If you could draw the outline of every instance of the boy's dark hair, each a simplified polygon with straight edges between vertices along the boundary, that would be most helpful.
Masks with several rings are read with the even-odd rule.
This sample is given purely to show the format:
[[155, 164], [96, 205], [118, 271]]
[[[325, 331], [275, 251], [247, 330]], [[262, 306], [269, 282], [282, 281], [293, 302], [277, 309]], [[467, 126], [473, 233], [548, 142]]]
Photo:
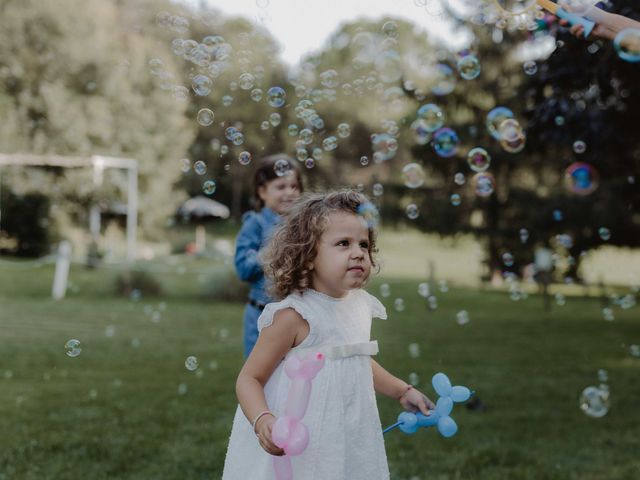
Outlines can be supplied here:
[[259, 188], [267, 184], [269, 181], [281, 178], [275, 170], [275, 164], [280, 160], [285, 160], [289, 165], [289, 174], [295, 174], [297, 178], [300, 192], [303, 192], [301, 173], [296, 161], [288, 155], [281, 153], [265, 156], [260, 160], [259, 165], [254, 174], [254, 183], [253, 202], [255, 210], [259, 211], [264, 207], [264, 203], [259, 195]]

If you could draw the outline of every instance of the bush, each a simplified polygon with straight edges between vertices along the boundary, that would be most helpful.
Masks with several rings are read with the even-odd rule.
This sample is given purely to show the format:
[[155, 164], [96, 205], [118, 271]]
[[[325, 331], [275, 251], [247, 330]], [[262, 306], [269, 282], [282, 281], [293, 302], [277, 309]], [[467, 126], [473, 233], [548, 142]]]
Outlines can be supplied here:
[[123, 271], [116, 277], [115, 284], [116, 295], [129, 296], [135, 291], [136, 291], [143, 295], [160, 295], [162, 292], [162, 287], [160, 283], [151, 273], [144, 271]]
[[210, 299], [228, 302], [246, 302], [249, 290], [249, 286], [246, 282], [242, 282], [237, 276], [233, 270], [225, 268], [217, 271], [208, 278], [205, 284], [205, 296]]

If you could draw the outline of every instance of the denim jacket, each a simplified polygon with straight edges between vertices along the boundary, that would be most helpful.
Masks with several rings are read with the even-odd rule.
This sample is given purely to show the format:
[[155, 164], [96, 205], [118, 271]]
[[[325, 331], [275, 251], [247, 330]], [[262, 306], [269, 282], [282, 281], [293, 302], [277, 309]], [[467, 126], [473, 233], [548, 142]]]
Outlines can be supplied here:
[[272, 301], [266, 291], [264, 273], [262, 267], [257, 258], [258, 253], [268, 242], [275, 226], [280, 222], [280, 216], [269, 208], [265, 207], [259, 212], [249, 211], [243, 215], [243, 224], [236, 240], [236, 248], [234, 261], [237, 274], [241, 280], [249, 282], [251, 286], [249, 298], [259, 303], [266, 304]]

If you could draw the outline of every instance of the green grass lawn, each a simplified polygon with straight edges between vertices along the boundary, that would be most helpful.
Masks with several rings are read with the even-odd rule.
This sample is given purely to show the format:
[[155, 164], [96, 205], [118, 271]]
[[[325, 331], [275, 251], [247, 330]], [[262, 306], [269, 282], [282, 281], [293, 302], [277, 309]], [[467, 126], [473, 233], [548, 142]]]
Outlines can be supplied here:
[[[52, 268], [17, 269], [0, 266], [0, 479], [219, 479], [236, 402], [233, 383], [241, 364], [241, 305], [209, 301], [201, 294], [207, 283], [206, 264], [196, 272], [160, 273], [168, 295], [135, 301], [111, 295], [113, 272], [73, 269], [71, 276], [75, 289], [64, 301], [50, 301]], [[382, 299], [391, 315], [388, 321], [375, 321], [372, 336], [380, 345], [379, 362], [403, 379], [417, 373], [423, 391], [434, 398], [430, 377], [439, 370], [475, 390], [488, 409], [479, 413], [457, 405], [453, 413], [460, 430], [452, 439], [443, 439], [432, 429], [408, 437], [396, 430], [386, 435], [385, 441], [393, 480], [460, 479], [554, 479], [607, 480], [640, 478], [640, 359], [629, 355], [629, 344], [640, 344], [640, 306], [625, 310], [614, 307], [615, 321], [603, 321], [599, 299], [567, 298], [567, 304], [544, 315], [540, 297], [513, 302], [506, 293], [455, 289], [437, 293], [439, 308], [431, 312], [417, 292], [417, 280], [376, 279], [369, 290], [376, 295], [383, 280], [390, 284], [392, 296]], [[608, 371], [611, 400], [610, 412], [603, 418], [590, 418], [579, 410], [578, 395], [588, 385], [598, 385], [598, 369]], [[378, 400], [383, 426], [392, 423], [400, 410], [398, 403], [382, 397]], [[81, 341], [82, 353], [74, 359], [65, 354], [64, 343], [73, 337]], [[200, 366], [194, 373], [183, 366], [189, 355], [196, 355]], [[461, 327], [456, 321], [456, 312], [467, 309], [471, 322]], [[410, 343], [419, 343], [421, 355], [412, 359], [407, 348]], [[401, 312], [394, 311], [394, 298], [403, 297], [406, 308]]]

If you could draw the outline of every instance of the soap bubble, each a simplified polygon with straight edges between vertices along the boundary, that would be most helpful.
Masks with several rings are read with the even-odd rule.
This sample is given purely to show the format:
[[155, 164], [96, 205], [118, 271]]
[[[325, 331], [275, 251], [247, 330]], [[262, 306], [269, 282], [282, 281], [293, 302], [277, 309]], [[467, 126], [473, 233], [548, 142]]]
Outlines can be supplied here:
[[382, 29], [383, 33], [388, 37], [395, 38], [398, 36], [398, 27], [396, 23], [392, 21], [388, 21], [383, 24]]
[[380, 285], [380, 295], [385, 298], [389, 297], [391, 292], [389, 284], [385, 283], [384, 283]]
[[192, 88], [196, 94], [196, 95], [201, 96], [207, 96], [211, 91], [212, 82], [210, 78], [204, 75], [199, 74], [195, 76], [192, 81]]
[[419, 214], [419, 208], [414, 204], [409, 204], [406, 208], [405, 210], [406, 214], [409, 219], [414, 220], [418, 218]]
[[421, 165], [417, 163], [409, 163], [402, 168], [402, 174], [405, 186], [409, 188], [418, 188], [424, 184], [425, 176], [424, 171]]
[[444, 114], [440, 108], [436, 105], [431, 103], [423, 105], [418, 109], [417, 114], [418, 118], [425, 120], [420, 125], [428, 132], [434, 132], [443, 126], [445, 118]]
[[581, 394], [579, 402], [580, 409], [587, 415], [594, 418], [599, 418], [605, 416], [608, 412], [610, 403], [609, 402], [609, 392], [594, 386], [586, 387]]
[[209, 126], [213, 123], [214, 119], [214, 112], [207, 108], [203, 108], [198, 111], [197, 116], [197, 121], [200, 125], [205, 126]]
[[510, 267], [513, 266], [514, 262], [514, 258], [513, 254], [507, 252], [503, 254], [502, 257], [503, 262], [506, 267]]
[[468, 311], [464, 310], [460, 310], [456, 315], [456, 320], [459, 325], [464, 325], [470, 322]]
[[189, 171], [191, 168], [191, 163], [190, 159], [186, 158], [184, 158], [180, 161], [181, 163], [181, 171], [185, 173], [189, 172]]
[[212, 195], [216, 190], [216, 182], [213, 180], [208, 180], [203, 183], [203, 192], [207, 195]]
[[590, 165], [583, 162], [574, 162], [566, 169], [564, 177], [565, 185], [569, 191], [575, 194], [584, 196], [593, 192], [598, 188], [599, 182], [599, 173]]
[[414, 142], [420, 145], [426, 145], [431, 139], [430, 127], [428, 125], [426, 120], [419, 118], [412, 122], [410, 129], [413, 133]]
[[461, 197], [459, 194], [455, 193], [451, 195], [450, 199], [450, 203], [454, 206], [456, 207], [460, 205], [461, 203]]
[[409, 375], [408, 379], [409, 381], [408, 383], [414, 386], [418, 386], [419, 384], [419, 376], [417, 373], [413, 372], [412, 371]]
[[186, 358], [185, 363], [185, 368], [190, 371], [195, 371], [198, 367], [198, 362], [197, 357], [193, 356], [190, 356]]
[[456, 153], [459, 142], [459, 138], [454, 130], [448, 127], [444, 127], [433, 133], [433, 145], [436, 152], [439, 156], [446, 158], [454, 156]]
[[377, 183], [373, 185], [372, 190], [373, 196], [379, 196], [383, 195], [384, 191], [384, 188], [382, 184], [378, 183]]
[[492, 136], [497, 140], [501, 140], [501, 135], [499, 132], [499, 128], [502, 123], [506, 120], [515, 117], [512, 111], [505, 107], [500, 106], [491, 110], [487, 115], [486, 119], [486, 123], [487, 129]]
[[244, 151], [239, 154], [238, 159], [239, 163], [244, 166], [249, 164], [251, 162], [252, 158], [252, 157], [251, 153], [247, 151]]
[[369, 160], [367, 156], [361, 156], [360, 160], [360, 164], [363, 166], [367, 166], [369, 162]]
[[328, 88], [333, 88], [337, 87], [338, 83], [338, 74], [336, 70], [330, 69], [320, 73], [319, 77], [322, 85]]
[[65, 344], [66, 355], [70, 357], [75, 357], [79, 356], [82, 350], [80, 346], [80, 341], [76, 339], [69, 339]]
[[526, 74], [530, 76], [534, 75], [537, 73], [538, 69], [537, 65], [535, 61], [528, 61], [523, 64], [523, 69], [525, 73]]
[[461, 77], [466, 80], [472, 80], [476, 78], [480, 75], [481, 71], [481, 66], [479, 61], [475, 55], [467, 55], [459, 59], [457, 63], [457, 67]]
[[256, 88], [252, 90], [250, 94], [251, 99], [255, 102], [259, 102], [262, 99], [263, 93], [262, 89], [258, 88]]
[[636, 357], [640, 357], [640, 345], [634, 344], [633, 344], [629, 346], [629, 352], [631, 356]]
[[[245, 90], [249, 90], [253, 88], [255, 84], [255, 77], [250, 73], [245, 72], [241, 74], [239, 78], [238, 85], [241, 89]], [[260, 99], [262, 95], [262, 94], [261, 90], [260, 93]]]
[[480, 147], [476, 147], [469, 151], [467, 157], [467, 161], [470, 168], [475, 172], [483, 172], [487, 170], [490, 166], [491, 158], [488, 152], [484, 149]]
[[285, 90], [277, 86], [275, 86], [270, 88], [267, 92], [267, 101], [269, 105], [276, 108], [281, 107], [285, 104], [286, 96]]
[[485, 172], [475, 174], [472, 178], [472, 182], [476, 195], [483, 197], [488, 197], [494, 192], [495, 188], [495, 180], [493, 176], [489, 173]]
[[625, 61], [633, 63], [640, 62], [640, 28], [626, 28], [619, 32], [614, 39], [614, 45], [619, 57]]
[[464, 174], [460, 172], [457, 172], [454, 176], [454, 182], [455, 184], [460, 186], [465, 184], [466, 179]]
[[338, 142], [335, 136], [329, 136], [323, 140], [322, 144], [325, 151], [332, 151], [336, 149], [338, 145]]
[[439, 63], [428, 70], [427, 74], [428, 80], [431, 87], [431, 91], [434, 95], [441, 96], [447, 95], [453, 91], [455, 87], [455, 83], [456, 79], [452, 69], [448, 65]]
[[202, 161], [195, 161], [193, 165], [194, 172], [199, 175], [203, 175], [206, 173], [207, 169], [206, 163]]
[[586, 144], [584, 141], [580, 140], [576, 140], [573, 144], [573, 149], [576, 154], [581, 154], [585, 152], [586, 150]]
[[374, 159], [378, 163], [388, 160], [394, 157], [398, 148], [398, 142], [394, 137], [386, 133], [378, 133], [373, 135], [372, 142], [372, 148], [374, 152]]
[[271, 113], [269, 117], [269, 123], [274, 127], [278, 126], [280, 124], [281, 120], [281, 115], [278, 113]]
[[598, 230], [598, 234], [600, 238], [604, 241], [608, 241], [611, 237], [611, 233], [609, 229], [605, 227], [600, 227]]
[[615, 318], [613, 311], [610, 307], [606, 307], [602, 309], [603, 319], [607, 321], [613, 321]]
[[418, 285], [418, 291], [419, 295], [427, 299], [430, 295], [430, 288], [428, 283], [424, 282]]
[[525, 243], [528, 241], [529, 237], [529, 233], [527, 229], [523, 228], [521, 228], [519, 232], [520, 238], [521, 243]]
[[408, 345], [409, 355], [412, 358], [416, 358], [420, 357], [420, 348], [419, 344], [415, 343], [412, 343]]
[[285, 159], [280, 158], [282, 159], [277, 160], [274, 165], [274, 172], [275, 172], [277, 176], [281, 177], [287, 175], [291, 173], [292, 167], [290, 163]]
[[299, 127], [295, 124], [290, 124], [287, 128], [287, 129], [289, 136], [297, 136], [299, 132]]
[[341, 138], [345, 138], [349, 137], [351, 132], [349, 124], [345, 123], [342, 123], [338, 125], [337, 130], [338, 136]]
[[394, 301], [394, 307], [397, 312], [401, 312], [404, 311], [405, 307], [404, 300], [401, 298], [396, 298]]

